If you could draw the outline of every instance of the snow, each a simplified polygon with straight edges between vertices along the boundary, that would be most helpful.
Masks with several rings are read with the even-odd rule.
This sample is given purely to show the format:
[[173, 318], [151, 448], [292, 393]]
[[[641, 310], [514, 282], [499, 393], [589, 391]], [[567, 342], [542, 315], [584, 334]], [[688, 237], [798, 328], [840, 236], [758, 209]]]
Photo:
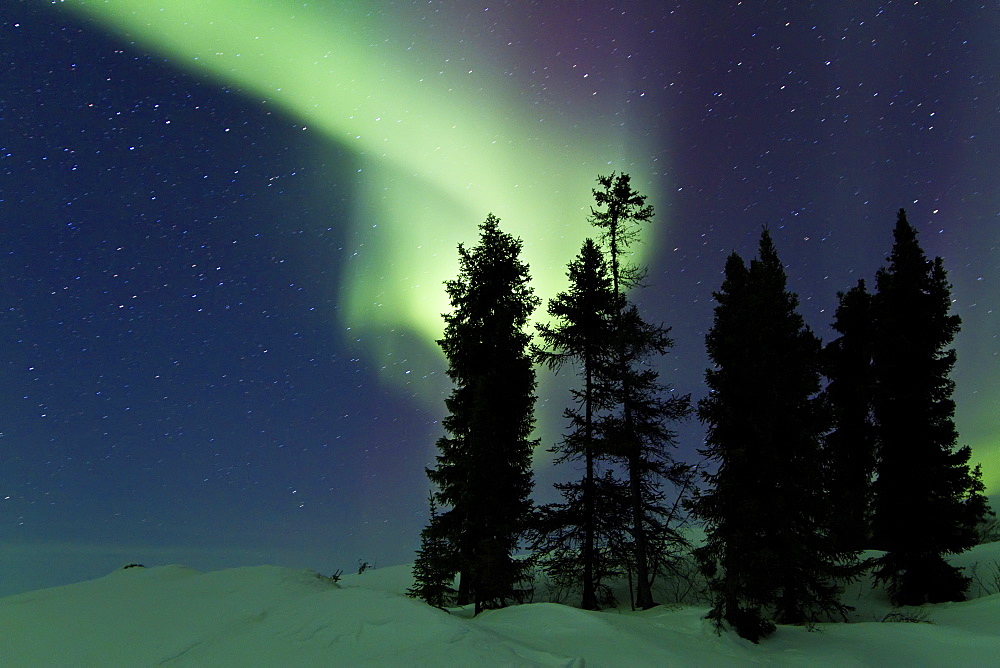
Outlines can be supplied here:
[[203, 573], [179, 565], [120, 569], [94, 580], [0, 598], [0, 666], [145, 666], [167, 663], [179, 665], [327, 666], [331, 665], [454, 666], [491, 665], [530, 666], [775, 665], [801, 666], [894, 665], [921, 666], [983, 665], [996, 662], [1000, 647], [1000, 598], [990, 568], [1000, 565], [1000, 542], [978, 547], [954, 560], [963, 567], [979, 563], [978, 599], [905, 610], [932, 623], [880, 622], [890, 610], [883, 593], [858, 583], [844, 595], [858, 608], [853, 623], [820, 624], [815, 631], [785, 626], [756, 646], [731, 633], [718, 634], [704, 618], [706, 607], [665, 605], [641, 613], [622, 608], [593, 613], [553, 602], [537, 602], [484, 613], [473, 619], [468, 610], [440, 611], [401, 594], [411, 583], [410, 566], [383, 568], [345, 576], [335, 583], [315, 573], [271, 566], [244, 567]]

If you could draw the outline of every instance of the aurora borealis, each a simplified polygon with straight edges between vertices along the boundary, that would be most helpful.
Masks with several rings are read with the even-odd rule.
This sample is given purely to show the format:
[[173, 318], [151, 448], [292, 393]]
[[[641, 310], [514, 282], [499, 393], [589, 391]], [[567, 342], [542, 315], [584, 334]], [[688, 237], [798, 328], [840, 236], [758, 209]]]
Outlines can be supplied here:
[[[95, 572], [24, 581], [32, 586], [100, 574], [124, 561], [185, 561], [196, 568], [265, 562], [330, 570], [364, 559], [386, 565], [410, 560], [426, 512], [424, 467], [432, 456], [447, 387], [435, 341], [447, 303], [441, 283], [455, 273], [457, 242], [474, 243], [476, 225], [492, 212], [523, 241], [538, 295], [546, 299], [564, 286], [564, 267], [587, 234], [591, 187], [597, 174], [625, 170], [658, 211], [643, 251], [651, 273], [639, 300], [650, 315], [672, 327], [677, 344], [662, 373], [680, 391], [703, 396], [704, 338], [726, 255], [734, 250], [751, 257], [761, 225], [768, 224], [810, 326], [827, 339], [837, 292], [873, 275], [888, 253], [896, 208], [905, 206], [928, 254], [943, 256], [963, 328], [957, 340], [957, 424], [992, 493], [1000, 489], [1000, 348], [996, 310], [1000, 284], [1000, 189], [997, 185], [1000, 13], [996, 8], [890, 2], [864, 7], [735, 2], [308, 2], [24, 0], [0, 8], [0, 32], [8, 71], [2, 81], [0, 235], [3, 278], [3, 393], [0, 399], [0, 544], [16, 570], [31, 562], [62, 571], [81, 553]], [[565, 389], [541, 372], [539, 414], [544, 438], [557, 437]], [[684, 424], [682, 457], [695, 458], [702, 426]], [[539, 452], [538, 495], [557, 476]]]
[[[407, 25], [381, 12], [369, 11], [367, 3], [305, 3], [290, 13], [281, 2], [258, 3], [250, 10], [239, 0], [176, 0], [161, 4], [126, 0], [110, 2], [70, 2], [68, 8], [81, 10], [142, 45], [210, 75], [212, 79], [273, 102], [291, 116], [348, 149], [357, 157], [359, 195], [351, 226], [357, 243], [375, 251], [349, 269], [341, 286], [345, 322], [376, 334], [376, 354], [386, 353], [386, 332], [398, 328], [432, 342], [440, 333], [440, 313], [448, 306], [439, 287], [458, 267], [452, 249], [465, 238], [468, 220], [483, 216], [484, 202], [502, 204], [510, 231], [532, 241], [526, 250], [539, 291], [548, 295], [559, 288], [564, 268], [586, 228], [587, 184], [608, 165], [633, 163], [629, 136], [591, 115], [580, 120], [571, 131], [560, 123], [525, 132], [543, 121], [532, 117], [497, 66], [472, 43], [452, 57], [430, 44], [415, 45], [399, 32]], [[648, 184], [641, 171], [633, 177]]]

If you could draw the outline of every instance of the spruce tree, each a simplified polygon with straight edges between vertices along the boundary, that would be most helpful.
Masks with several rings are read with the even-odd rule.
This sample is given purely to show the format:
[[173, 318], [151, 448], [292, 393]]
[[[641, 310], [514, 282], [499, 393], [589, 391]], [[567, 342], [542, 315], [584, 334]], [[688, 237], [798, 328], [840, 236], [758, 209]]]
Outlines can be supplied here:
[[710, 395], [699, 402], [699, 415], [709, 428], [703, 455], [717, 464], [717, 471], [705, 475], [710, 487], [696, 498], [693, 508], [706, 523], [707, 541], [697, 554], [708, 577], [714, 605], [709, 616], [720, 626], [726, 620], [740, 635], [754, 642], [774, 631], [775, 623], [812, 624], [822, 613], [843, 612], [834, 578], [847, 574], [851, 556], [840, 552], [829, 536], [830, 507], [822, 483], [821, 436], [828, 422], [820, 397], [820, 343], [796, 311], [798, 298], [786, 289], [786, 276], [766, 228], [759, 243], [759, 258], [747, 266], [735, 252], [728, 258], [712, 329], [705, 340], [714, 367], [705, 372]]
[[734, 252], [727, 259], [721, 289], [713, 295], [717, 303], [712, 327], [706, 337], [707, 352], [715, 367], [705, 372], [709, 395], [698, 402], [698, 416], [707, 426], [706, 446], [700, 454], [716, 464], [716, 471], [703, 473], [709, 488], [696, 495], [691, 507], [706, 524], [706, 542], [695, 553], [708, 580], [713, 606], [709, 615], [719, 629], [725, 620], [743, 637], [755, 642], [775, 629], [774, 623], [764, 617], [762, 607], [770, 602], [773, 585], [769, 582], [773, 567], [765, 551], [767, 539], [761, 531], [763, 507], [758, 488], [768, 468], [757, 452], [759, 448], [744, 427], [754, 423], [755, 408], [751, 391], [756, 374], [750, 364], [757, 356], [753, 340], [746, 336], [753, 324], [749, 272], [742, 258]]
[[447, 372], [455, 386], [445, 403], [449, 414], [442, 422], [447, 434], [438, 440], [437, 465], [426, 473], [436, 486], [435, 501], [445, 509], [436, 521], [454, 557], [453, 569], [459, 576], [458, 604], [474, 603], [476, 613], [517, 599], [528, 568], [523, 560], [513, 558], [531, 512], [532, 450], [537, 441], [528, 440], [534, 424], [535, 374], [529, 352], [528, 319], [538, 302], [530, 287], [528, 266], [520, 259], [521, 241], [500, 230], [498, 218], [490, 214], [480, 228], [480, 243], [470, 250], [459, 244], [459, 276], [445, 284], [453, 310], [444, 316], [446, 328], [439, 342], [449, 363]]
[[866, 288], [865, 281], [861, 278], [856, 286], [845, 293], [838, 293], [839, 302], [832, 328], [841, 335], [829, 343], [824, 350], [824, 373], [829, 380], [825, 393], [833, 422], [833, 429], [826, 437], [827, 464], [829, 468], [826, 478], [831, 497], [837, 510], [831, 531], [846, 549], [862, 550], [869, 548], [872, 502], [872, 480], [877, 455], [873, 412], [875, 373], [873, 362], [874, 322], [873, 298]]
[[958, 435], [953, 420], [955, 405], [951, 397], [955, 385], [948, 377], [957, 357], [950, 345], [961, 324], [959, 316], [950, 314], [950, 289], [940, 256], [930, 262], [917, 241], [917, 234], [902, 209], [898, 212], [889, 264], [877, 272], [874, 305], [877, 323], [874, 346], [875, 387], [874, 404], [879, 453], [875, 490], [874, 546], [885, 551], [876, 578], [888, 582], [893, 603], [903, 605], [963, 599], [970, 580], [945, 561], [943, 555], [959, 553], [976, 544], [976, 526], [988, 513], [979, 467], [969, 470], [970, 450], [967, 446], [956, 449]]
[[640, 284], [645, 270], [627, 261], [630, 246], [639, 239], [641, 226], [651, 220], [654, 214], [653, 208], [645, 203], [646, 197], [632, 189], [629, 174], [598, 176], [599, 188], [592, 190], [596, 205], [591, 210], [591, 223], [603, 230], [602, 241], [606, 244], [615, 301], [612, 317], [613, 334], [610, 343], [609, 383], [612, 408], [600, 417], [597, 430], [606, 444], [608, 454], [623, 464], [627, 478], [633, 558], [636, 579], [635, 606], [643, 610], [655, 606], [651, 587], [660, 556], [653, 548], [652, 535], [670, 543], [683, 542], [682, 537], [665, 526], [663, 519], [669, 514], [664, 505], [661, 487], [663, 479], [680, 484], [687, 476], [689, 468], [674, 461], [671, 450], [676, 446], [676, 434], [668, 424], [688, 417], [691, 410], [690, 395], [667, 394], [656, 370], [647, 364], [665, 353], [674, 345], [667, 328], [645, 322], [635, 305], [629, 302], [626, 292]]
[[541, 509], [533, 550], [545, 555], [546, 570], [555, 581], [565, 585], [579, 585], [582, 590], [581, 608], [594, 610], [600, 608], [601, 580], [615, 571], [608, 563], [608, 535], [620, 529], [620, 522], [608, 522], [608, 502], [619, 496], [615, 492], [618, 486], [609, 480], [598, 478], [598, 460], [605, 458], [595, 427], [596, 416], [608, 408], [610, 396], [607, 385], [609, 352], [616, 298], [603, 254], [593, 240], [588, 238], [568, 268], [569, 289], [549, 301], [548, 312], [554, 322], [537, 326], [542, 345], [534, 348], [536, 358], [551, 369], [558, 370], [568, 363], [576, 367], [583, 386], [571, 390], [575, 405], [564, 412], [572, 427], [560, 445], [552, 449], [557, 453], [556, 464], [572, 461], [584, 461], [583, 479], [556, 485], [565, 500]]
[[408, 596], [421, 599], [434, 607], [443, 608], [452, 602], [455, 592], [452, 586], [456, 573], [455, 565], [456, 561], [452, 546], [443, 530], [434, 496], [429, 497], [430, 515], [429, 524], [421, 531], [421, 543], [413, 569], [414, 585], [406, 591]]
[[627, 528], [631, 515], [627, 486], [610, 469], [604, 469], [591, 480], [583, 479], [554, 484], [563, 501], [544, 505], [538, 509], [532, 533], [534, 539], [530, 549], [555, 587], [568, 591], [581, 591], [581, 608], [595, 610], [616, 603], [608, 580], [625, 576], [632, 571], [631, 542]]

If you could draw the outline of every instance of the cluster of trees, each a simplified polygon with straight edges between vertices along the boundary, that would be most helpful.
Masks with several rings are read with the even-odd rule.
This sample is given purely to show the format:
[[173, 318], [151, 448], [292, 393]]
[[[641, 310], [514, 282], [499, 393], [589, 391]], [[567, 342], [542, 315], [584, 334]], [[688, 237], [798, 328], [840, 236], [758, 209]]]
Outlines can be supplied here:
[[581, 607], [596, 610], [611, 599], [606, 580], [626, 574], [634, 578], [634, 606], [643, 609], [653, 607], [652, 581], [670, 557], [686, 544], [671, 522], [677, 507], [668, 506], [662, 483], [684, 484], [690, 477], [690, 468], [673, 460], [676, 434], [669, 425], [691, 414], [690, 396], [668, 393], [651, 362], [673, 347], [666, 328], [646, 321], [626, 292], [640, 286], [646, 270], [629, 262], [629, 248], [638, 240], [640, 227], [651, 220], [654, 211], [632, 187], [627, 174], [599, 177], [590, 222], [602, 232], [599, 243], [587, 238], [568, 270], [569, 289], [548, 302], [552, 325], [538, 325], [541, 344], [533, 348], [536, 359], [554, 370], [571, 363], [580, 375], [580, 387], [572, 391], [573, 405], [564, 412], [571, 428], [555, 449], [558, 463], [573, 461], [583, 462], [583, 478], [556, 486], [564, 501], [540, 508], [530, 529], [532, 552], [541, 556], [548, 574], [561, 584], [578, 586], [582, 591]]
[[[682, 508], [705, 524], [707, 539], [695, 552], [710, 589], [712, 619], [755, 641], [771, 632], [777, 623], [806, 624], [847, 609], [840, 600], [842, 584], [872, 564], [858, 560], [864, 548], [884, 550], [874, 569], [897, 605], [962, 599], [969, 581], [942, 558], [975, 545], [975, 526], [989, 514], [979, 468], [969, 468], [970, 448], [957, 448], [949, 374], [956, 357], [949, 347], [960, 323], [950, 312], [950, 290], [940, 258], [928, 261], [901, 209], [888, 266], [878, 271], [874, 295], [861, 282], [840, 297], [833, 327], [840, 336], [825, 347], [804, 322], [767, 229], [762, 232], [757, 258], [748, 264], [736, 253], [729, 257], [706, 345], [714, 367], [705, 372], [709, 394], [693, 408], [690, 396], [667, 391], [654, 363], [674, 345], [667, 328], [646, 321], [628, 295], [642, 285], [645, 269], [631, 263], [631, 249], [654, 212], [623, 174], [598, 177], [590, 219], [601, 235], [587, 239], [568, 268], [569, 288], [548, 302], [549, 324], [538, 324], [535, 344], [527, 325], [540, 300], [533, 294], [527, 265], [520, 259], [521, 241], [502, 231], [492, 213], [480, 227], [480, 243], [471, 250], [459, 245], [460, 275], [445, 285], [452, 304], [441, 345], [454, 383], [435, 467], [426, 471], [433, 484], [430, 521], [422, 533], [410, 594], [436, 606], [474, 604], [476, 612], [523, 599], [532, 563], [539, 563], [555, 581], [582, 591], [581, 607], [594, 610], [610, 603], [609, 580], [626, 575], [633, 586], [633, 606], [654, 607], [653, 582], [691, 548], [678, 528]], [[571, 366], [579, 380], [565, 414], [570, 428], [554, 448], [557, 463], [575, 462], [583, 477], [556, 486], [563, 500], [536, 509], [531, 502], [535, 363], [554, 369]], [[695, 413], [709, 428], [702, 455], [709, 461], [701, 489], [694, 489], [695, 467], [675, 460], [676, 434], [671, 425]], [[534, 559], [516, 556], [526, 546]]]
[[876, 581], [885, 583], [895, 606], [963, 599], [970, 580], [943, 558], [975, 546], [977, 525], [989, 515], [979, 466], [969, 469], [970, 448], [957, 446], [950, 375], [956, 352], [949, 348], [961, 321], [950, 313], [950, 289], [940, 257], [928, 261], [904, 212], [899, 210], [888, 266], [877, 272], [875, 294], [868, 293], [864, 281], [840, 296], [833, 327], [840, 336], [824, 347], [796, 312], [797, 297], [786, 289], [786, 276], [766, 228], [761, 236], [758, 258], [747, 264], [735, 253], [729, 257], [706, 347], [715, 366], [705, 374], [710, 394], [699, 402], [698, 414], [709, 427], [703, 455], [717, 465], [706, 477], [707, 489], [696, 492], [690, 508], [706, 523], [707, 541], [697, 552], [713, 594], [712, 618], [754, 641], [774, 630], [775, 623], [811, 624], [821, 616], [844, 611], [840, 584], [871, 564], [858, 562], [859, 552], [873, 547], [886, 553], [874, 562]]
[[[520, 540], [529, 539], [534, 552], [545, 555], [544, 566], [558, 582], [578, 584], [583, 592], [582, 607], [595, 610], [608, 600], [607, 578], [634, 573], [636, 606], [653, 607], [652, 581], [662, 564], [683, 540], [670, 521], [678, 505], [668, 506], [663, 483], [690, 480], [690, 468], [672, 459], [676, 436], [668, 425], [692, 412], [690, 397], [667, 394], [651, 361], [673, 345], [666, 328], [646, 322], [626, 293], [639, 285], [645, 271], [629, 262], [629, 248], [637, 241], [640, 227], [651, 219], [654, 211], [632, 187], [628, 174], [599, 177], [591, 221], [602, 233], [599, 241], [587, 239], [569, 268], [570, 289], [549, 301], [552, 324], [537, 325], [540, 345], [533, 345], [525, 326], [539, 301], [530, 290], [528, 268], [518, 257], [522, 242], [503, 232], [493, 214], [480, 226], [480, 242], [472, 251], [459, 246], [460, 276], [446, 285], [453, 311], [445, 315], [446, 329], [440, 342], [455, 386], [447, 401], [446, 435], [438, 441], [437, 466], [427, 472], [436, 489], [431, 498], [431, 521], [423, 531], [414, 570], [416, 583], [411, 593], [437, 606], [474, 604], [476, 612], [520, 599], [532, 563], [514, 556]], [[571, 430], [555, 449], [558, 462], [583, 461], [583, 478], [558, 486], [564, 501], [535, 509], [530, 502], [533, 411], [536, 361], [554, 369], [570, 363], [578, 371], [582, 385], [573, 391], [574, 405], [566, 411]]]

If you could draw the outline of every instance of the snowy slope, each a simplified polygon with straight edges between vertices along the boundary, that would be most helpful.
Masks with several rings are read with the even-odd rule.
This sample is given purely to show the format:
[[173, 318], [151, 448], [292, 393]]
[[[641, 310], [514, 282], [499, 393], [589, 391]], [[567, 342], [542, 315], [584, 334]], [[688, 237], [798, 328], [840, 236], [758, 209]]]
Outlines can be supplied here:
[[[1000, 658], [1000, 595], [991, 595], [967, 602], [924, 607], [931, 623], [880, 623], [824, 624], [815, 632], [784, 626], [757, 647], [729, 633], [718, 636], [703, 618], [705, 608], [666, 606], [643, 612], [617, 611], [589, 612], [553, 603], [535, 603], [484, 613], [476, 618], [436, 610], [400, 594], [410, 583], [409, 566], [393, 567], [345, 577], [337, 585], [311, 572], [264, 566], [201, 573], [182, 566], [121, 569], [97, 580], [0, 598], [0, 666], [148, 666], [162, 663], [205, 666], [304, 666], [363, 665], [464, 666], [478, 665], [567, 666], [726, 665], [756, 663], [772, 665], [996, 665]], [[888, 611], [879, 592], [857, 591], [858, 619], [881, 618]], [[990, 544], [962, 557], [961, 563], [1000, 564], [1000, 544]]]

